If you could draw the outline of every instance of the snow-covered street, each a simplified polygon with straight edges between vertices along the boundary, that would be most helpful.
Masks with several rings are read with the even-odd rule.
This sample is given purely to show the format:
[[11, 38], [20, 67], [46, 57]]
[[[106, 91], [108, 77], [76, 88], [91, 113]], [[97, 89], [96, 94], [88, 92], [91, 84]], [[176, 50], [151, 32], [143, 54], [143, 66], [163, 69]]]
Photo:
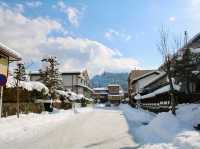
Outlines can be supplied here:
[[[12, 140], [4, 142], [3, 140], [3, 136], [1, 136], [1, 143], [0, 148], [13, 149], [44, 149], [64, 149], [71, 148], [69, 149], [89, 148], [96, 149], [94, 148], [101, 149], [106, 149], [104, 148], [113, 149], [118, 149], [116, 148], [122, 149], [136, 146], [134, 139], [128, 132], [128, 125], [122, 111], [118, 110], [119, 109], [114, 110], [102, 109], [96, 109], [91, 111], [89, 110], [85, 112], [77, 114], [65, 119], [67, 120], [62, 120], [62, 124], [59, 120], [58, 122], [53, 120], [45, 124], [46, 126], [40, 125], [42, 126], [36, 126], [41, 130], [41, 134], [39, 133], [35, 136], [31, 134], [27, 133], [27, 135], [32, 135], [32, 137], [28, 136], [21, 136], [20, 133], [24, 133], [19, 131], [18, 134], [20, 138], [16, 138]], [[43, 132], [46, 127], [51, 128], [50, 130]], [[49, 125], [55, 125], [51, 127]], [[25, 129], [21, 131], [26, 131]]]
[[2, 118], [0, 121], [0, 148], [11, 149], [79, 149], [84, 149], [88, 148], [95, 149], [130, 149], [134, 148], [143, 149], [153, 149], [157, 148], [162, 149], [198, 149], [200, 146], [200, 136], [199, 132], [192, 129], [194, 125], [200, 122], [199, 112], [200, 110], [199, 105], [191, 104], [192, 105], [187, 104], [178, 106], [177, 115], [176, 117], [169, 112], [165, 112], [158, 114], [153, 113], [139, 109], [132, 108], [128, 105], [122, 104], [118, 107], [104, 107], [104, 105], [99, 105], [94, 108], [90, 107], [86, 108], [78, 108], [75, 114], [72, 110], [56, 110], [52, 113], [35, 114], [31, 113], [27, 115], [21, 115], [19, 120], [14, 115], [7, 118]]

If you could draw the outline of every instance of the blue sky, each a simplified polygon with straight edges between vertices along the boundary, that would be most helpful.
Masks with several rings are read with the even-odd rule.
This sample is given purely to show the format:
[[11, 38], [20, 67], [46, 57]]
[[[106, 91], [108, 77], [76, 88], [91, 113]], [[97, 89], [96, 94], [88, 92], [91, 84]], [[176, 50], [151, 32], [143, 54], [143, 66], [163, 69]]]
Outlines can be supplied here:
[[58, 57], [61, 63], [61, 71], [67, 71], [78, 70], [87, 68], [92, 75], [100, 73], [104, 71], [111, 71], [115, 72], [128, 71], [132, 69], [155, 69], [162, 63], [162, 58], [156, 48], [156, 44], [159, 37], [159, 30], [163, 24], [170, 30], [170, 35], [174, 36], [178, 34], [182, 34], [186, 29], [191, 37], [199, 32], [198, 28], [200, 17], [200, 12], [198, 9], [200, 5], [200, 0], [170, 0], [166, 1], [160, 0], [126, 0], [122, 1], [118, 0], [65, 0], [59, 1], [45, 0], [41, 1], [5, 0], [0, 0], [0, 23], [4, 21], [4, 25], [0, 25], [0, 29], [3, 33], [0, 38], [1, 42], [21, 53], [27, 63], [34, 62], [30, 69], [37, 70], [40, 66], [39, 59], [43, 56], [52, 54]]

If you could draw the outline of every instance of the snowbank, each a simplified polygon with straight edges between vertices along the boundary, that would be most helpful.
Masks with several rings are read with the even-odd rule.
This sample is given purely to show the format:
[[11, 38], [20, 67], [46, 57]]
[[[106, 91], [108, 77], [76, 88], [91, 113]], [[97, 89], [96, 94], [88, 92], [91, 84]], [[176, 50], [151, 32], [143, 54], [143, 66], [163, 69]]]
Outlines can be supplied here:
[[133, 122], [140, 123], [147, 123], [149, 122], [154, 118], [155, 114], [150, 112], [144, 111], [146, 110], [139, 109], [135, 109], [126, 104], [120, 104], [119, 108], [121, 109], [128, 120]]
[[139, 127], [136, 131], [136, 135], [139, 140], [142, 140], [142, 142], [149, 143], [167, 142], [173, 141], [172, 140], [176, 135], [176, 134], [182, 130], [180, 122], [178, 120], [173, 114], [169, 113], [162, 113], [160, 114], [159, 114], [147, 125]]
[[[41, 136], [45, 134], [46, 132], [50, 131], [63, 122], [72, 117], [72, 116], [76, 114], [71, 110], [54, 110], [54, 112], [52, 113], [44, 112], [41, 114], [36, 114], [32, 113], [25, 115], [26, 114], [21, 114], [19, 119], [15, 116], [10, 116], [6, 118], [1, 118], [0, 121], [0, 145], [2, 141], [4, 143], [8, 142], [15, 141], [21, 142], [19, 141], [24, 141], [24, 139], [28, 139]], [[89, 112], [92, 111], [92, 108], [77, 108], [77, 113]]]
[[[43, 90], [45, 91], [45, 94], [48, 94], [49, 90], [48, 89], [43, 83], [36, 81], [20, 81], [19, 83], [19, 87], [23, 87], [22, 88], [27, 90], [28, 91], [36, 90], [40, 92]], [[16, 85], [17, 80], [14, 78], [12, 77], [14, 76], [9, 76], [7, 81], [6, 86], [8, 88], [14, 88]]]
[[[183, 104], [176, 107], [178, 108], [176, 112], [177, 115], [175, 116], [169, 112], [164, 112], [157, 115], [156, 115], [154, 119], [152, 119], [148, 125], [141, 125], [138, 127], [133, 130], [135, 130], [133, 135], [134, 135], [139, 142], [143, 144], [142, 148], [148, 149], [151, 148], [168, 148], [185, 149], [196, 148], [194, 149], [200, 148], [200, 133], [194, 130], [193, 127], [200, 123], [200, 104]], [[133, 118], [136, 115], [132, 115]], [[135, 109], [131, 111], [136, 111]]]

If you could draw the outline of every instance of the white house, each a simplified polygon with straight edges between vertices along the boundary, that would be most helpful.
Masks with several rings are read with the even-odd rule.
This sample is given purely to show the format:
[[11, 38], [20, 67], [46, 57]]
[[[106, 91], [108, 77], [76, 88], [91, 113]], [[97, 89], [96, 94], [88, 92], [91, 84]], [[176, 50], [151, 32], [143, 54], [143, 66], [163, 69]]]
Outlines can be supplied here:
[[[90, 87], [89, 80], [89, 76], [87, 72], [87, 70], [83, 70], [85, 71], [69, 72], [65, 72], [61, 73], [63, 82], [63, 86], [64, 90], [72, 90], [70, 91], [74, 92], [79, 95], [84, 95], [86, 97], [90, 98], [92, 94], [93, 90]], [[31, 80], [35, 81], [39, 81], [40, 77], [40, 74], [38, 73], [32, 73], [31, 76]]]

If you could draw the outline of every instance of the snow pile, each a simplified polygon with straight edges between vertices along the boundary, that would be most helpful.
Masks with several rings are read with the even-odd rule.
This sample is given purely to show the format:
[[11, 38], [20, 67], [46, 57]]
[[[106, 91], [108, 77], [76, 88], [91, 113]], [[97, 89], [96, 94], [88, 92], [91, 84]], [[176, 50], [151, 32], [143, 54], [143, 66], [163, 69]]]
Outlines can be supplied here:
[[130, 121], [138, 123], [147, 123], [149, 122], [154, 118], [155, 114], [150, 112], [144, 111], [146, 110], [139, 109], [135, 109], [126, 104], [120, 104], [119, 108], [122, 110], [126, 118]]
[[[49, 90], [48, 89], [43, 83], [36, 81], [20, 81], [19, 83], [19, 87], [23, 87], [22, 88], [27, 90], [28, 91], [36, 90], [40, 92], [43, 90], [45, 91], [45, 94], [48, 94]], [[14, 78], [12, 77], [14, 76], [9, 76], [7, 81], [6, 86], [8, 88], [12, 88], [16, 87], [17, 80]]]
[[[147, 125], [142, 125], [135, 129], [134, 135], [138, 141], [144, 144], [145, 143], [146, 144], [141, 147], [144, 148], [172, 148], [181, 149], [200, 148], [200, 133], [194, 130], [193, 127], [200, 123], [200, 104], [182, 104], [177, 107], [176, 116], [175, 116], [169, 112], [164, 112], [159, 114]], [[153, 143], [157, 143], [158, 144], [150, 145]], [[135, 115], [131, 116], [134, 117]]]
[[[23, 142], [25, 138], [26, 139], [29, 139], [34, 138], [45, 135], [45, 134], [53, 129], [54, 129], [60, 124], [64, 122], [73, 116], [75, 116], [75, 113], [71, 110], [55, 110], [52, 113], [44, 112], [40, 114], [36, 114], [32, 113], [25, 115], [26, 114], [21, 114], [19, 119], [15, 116], [10, 116], [6, 118], [1, 118], [0, 121], [0, 144], [3, 143], [8, 143], [12, 141]], [[77, 113], [89, 112], [92, 111], [92, 108], [77, 108]]]
[[176, 135], [176, 134], [182, 130], [180, 122], [178, 120], [173, 114], [169, 113], [160, 113], [147, 125], [139, 127], [136, 131], [136, 136], [137, 136], [139, 140], [141, 140], [146, 143], [150, 143], [167, 142], [172, 141], [172, 140]]
[[177, 117], [181, 122], [184, 126], [184, 127], [193, 128], [191, 127], [195, 126], [200, 123], [200, 104], [182, 104], [177, 107], [179, 109], [176, 111]]

